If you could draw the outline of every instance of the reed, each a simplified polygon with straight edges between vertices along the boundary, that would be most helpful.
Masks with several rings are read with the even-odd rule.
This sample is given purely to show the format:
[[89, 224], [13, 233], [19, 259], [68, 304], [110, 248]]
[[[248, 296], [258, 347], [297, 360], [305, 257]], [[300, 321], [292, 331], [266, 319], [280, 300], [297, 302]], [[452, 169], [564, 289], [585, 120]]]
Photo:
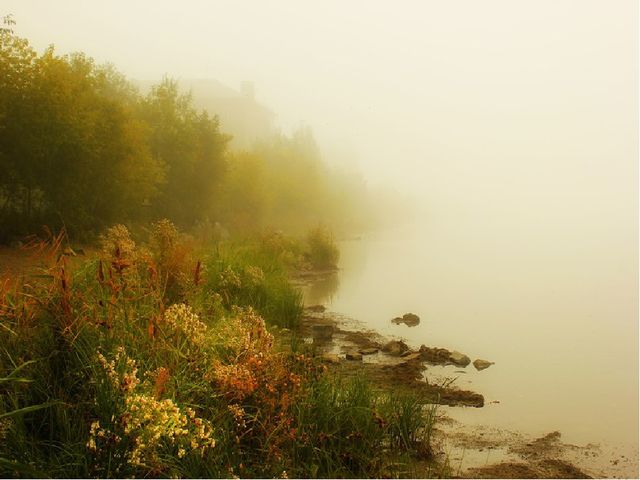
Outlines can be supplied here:
[[294, 328], [302, 312], [299, 294], [286, 282], [288, 253], [276, 258], [262, 240], [216, 245], [205, 257], [171, 226], [163, 222], [163, 241], [133, 242], [126, 228], [120, 226], [105, 233], [102, 252], [76, 268], [70, 268], [63, 252], [61, 236], [36, 246], [42, 268], [24, 282], [1, 284], [0, 301], [0, 477], [233, 477], [359, 477], [410, 476], [412, 459], [428, 457], [435, 407], [424, 407], [415, 398], [374, 390], [363, 376], [348, 380], [332, 377], [304, 343], [292, 340], [290, 349], [278, 325], [294, 329], [291, 338], [298, 338]]

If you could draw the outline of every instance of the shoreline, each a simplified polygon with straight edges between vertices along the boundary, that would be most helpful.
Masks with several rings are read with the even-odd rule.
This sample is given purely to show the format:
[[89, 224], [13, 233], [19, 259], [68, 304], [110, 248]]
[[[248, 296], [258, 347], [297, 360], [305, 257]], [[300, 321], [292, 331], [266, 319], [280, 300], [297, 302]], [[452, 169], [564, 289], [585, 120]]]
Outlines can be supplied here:
[[[626, 457], [606, 446], [589, 444], [581, 446], [563, 442], [560, 432], [552, 431], [538, 437], [486, 425], [467, 424], [447, 414], [454, 408], [473, 407], [471, 411], [482, 408], [493, 408], [492, 402], [486, 402], [481, 392], [459, 389], [453, 382], [443, 385], [429, 375], [431, 367], [446, 365], [452, 351], [436, 346], [417, 349], [406, 346], [405, 352], [382, 352], [384, 346], [390, 342], [403, 343], [369, 328], [362, 322], [328, 310], [324, 306], [312, 305], [305, 307], [297, 333], [308, 342], [312, 343], [332, 375], [352, 376], [363, 373], [380, 389], [404, 389], [420, 393], [426, 403], [440, 403], [433, 438], [434, 457], [430, 460], [414, 459], [416, 469], [428, 472], [435, 461], [442, 465], [449, 465], [454, 478], [589, 478], [593, 477], [622, 478], [637, 477], [637, 458]], [[300, 288], [322, 280], [329, 274], [335, 274], [337, 270], [316, 271], [290, 277], [291, 283]], [[16, 277], [31, 262], [26, 254], [21, 252], [14, 271], [1, 272]], [[331, 327], [331, 338], [319, 338], [324, 327]], [[347, 360], [346, 356], [351, 353], [360, 353], [361, 359]], [[4, 249], [7, 258], [18, 251], [11, 249]]]
[[[383, 389], [410, 390], [418, 393], [426, 403], [437, 403], [439, 407], [434, 433], [434, 462], [449, 465], [455, 478], [627, 478], [637, 465], [633, 460], [595, 444], [577, 445], [563, 442], [560, 431], [552, 431], [538, 437], [485, 425], [468, 425], [449, 416], [443, 409], [464, 408], [491, 408], [493, 402], [485, 403], [482, 393], [458, 388], [453, 381], [430, 384], [429, 369], [434, 366], [453, 365], [447, 360], [451, 351], [445, 348], [423, 346], [419, 349], [409, 348], [400, 354], [382, 351], [386, 344], [397, 342], [403, 344], [403, 340], [395, 340], [366, 327], [362, 322], [328, 310], [323, 305], [306, 305], [298, 333], [307, 343], [311, 343], [332, 374], [340, 376], [363, 374], [377, 387]], [[418, 468], [423, 461], [415, 460]], [[608, 461], [607, 454], [616, 458]], [[425, 471], [430, 467], [425, 463]], [[322, 277], [311, 275], [314, 279]], [[331, 335], [325, 333], [330, 329]]]

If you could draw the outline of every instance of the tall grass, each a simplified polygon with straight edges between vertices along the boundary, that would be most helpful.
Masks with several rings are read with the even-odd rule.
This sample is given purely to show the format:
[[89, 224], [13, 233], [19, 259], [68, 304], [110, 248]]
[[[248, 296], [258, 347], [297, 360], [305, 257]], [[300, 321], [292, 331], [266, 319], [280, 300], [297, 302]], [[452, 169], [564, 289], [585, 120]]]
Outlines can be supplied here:
[[220, 245], [202, 261], [169, 224], [158, 224], [151, 235], [169, 235], [173, 240], [137, 245], [123, 226], [112, 229], [105, 236], [101, 255], [70, 272], [57, 237], [40, 251], [44, 266], [38, 277], [18, 285], [3, 284], [0, 289], [0, 477], [150, 477], [167, 476], [190, 477], [372, 477], [411, 475], [407, 466], [415, 456], [427, 455], [433, 415], [414, 398], [373, 390], [363, 377], [347, 380], [333, 379], [306, 349], [274, 349], [274, 339], [262, 316], [275, 324], [292, 326], [299, 317], [300, 301], [286, 281], [284, 259], [275, 259], [263, 245], [252, 243]]
[[425, 406], [417, 397], [405, 394], [374, 391], [364, 375], [348, 379], [325, 377], [311, 385], [307, 396], [297, 407], [298, 422], [301, 426], [301, 437], [308, 439], [308, 443], [302, 443], [295, 449], [296, 463], [300, 468], [295, 473], [301, 477], [348, 477], [365, 478], [395, 476], [411, 473], [409, 465], [412, 459], [430, 457], [431, 453], [429, 449], [432, 426], [435, 421], [435, 405]]
[[266, 246], [258, 241], [249, 243], [233, 243], [219, 244], [205, 262], [205, 268], [207, 272], [207, 281], [204, 292], [216, 292], [220, 295], [223, 305], [228, 308], [233, 305], [242, 306], [253, 306], [268, 322], [282, 327], [291, 328], [298, 324], [303, 310], [302, 293], [290, 285], [285, 265], [279, 258], [271, 255]]

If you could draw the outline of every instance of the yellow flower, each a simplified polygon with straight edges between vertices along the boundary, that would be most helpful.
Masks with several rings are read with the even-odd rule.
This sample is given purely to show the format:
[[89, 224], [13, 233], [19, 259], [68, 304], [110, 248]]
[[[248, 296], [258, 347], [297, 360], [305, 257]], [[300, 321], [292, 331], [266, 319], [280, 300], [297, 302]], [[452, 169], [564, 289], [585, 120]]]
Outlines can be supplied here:
[[185, 336], [190, 341], [195, 344], [199, 344], [203, 343], [206, 330], [206, 325], [200, 321], [198, 315], [192, 311], [190, 306], [183, 304], [174, 304], [167, 309], [164, 316], [166, 323], [172, 330]]

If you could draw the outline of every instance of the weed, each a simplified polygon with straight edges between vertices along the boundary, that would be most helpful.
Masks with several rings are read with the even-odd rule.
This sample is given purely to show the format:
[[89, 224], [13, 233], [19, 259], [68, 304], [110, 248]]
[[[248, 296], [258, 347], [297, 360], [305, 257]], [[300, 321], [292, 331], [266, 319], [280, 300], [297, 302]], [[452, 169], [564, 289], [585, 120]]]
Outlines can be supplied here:
[[300, 294], [287, 282], [287, 262], [303, 249], [291, 247], [282, 237], [220, 243], [198, 262], [193, 244], [166, 221], [155, 225], [148, 244], [133, 241], [126, 228], [118, 225], [104, 234], [101, 254], [72, 270], [60, 251], [64, 241], [61, 235], [35, 246], [44, 266], [39, 276], [18, 284], [0, 284], [0, 476], [131, 477], [168, 476], [191, 477], [371, 477], [412, 475], [408, 465], [414, 456], [427, 456], [435, 407], [424, 406], [413, 397], [375, 391], [363, 376], [348, 380], [330, 377], [294, 330], [302, 311]]

